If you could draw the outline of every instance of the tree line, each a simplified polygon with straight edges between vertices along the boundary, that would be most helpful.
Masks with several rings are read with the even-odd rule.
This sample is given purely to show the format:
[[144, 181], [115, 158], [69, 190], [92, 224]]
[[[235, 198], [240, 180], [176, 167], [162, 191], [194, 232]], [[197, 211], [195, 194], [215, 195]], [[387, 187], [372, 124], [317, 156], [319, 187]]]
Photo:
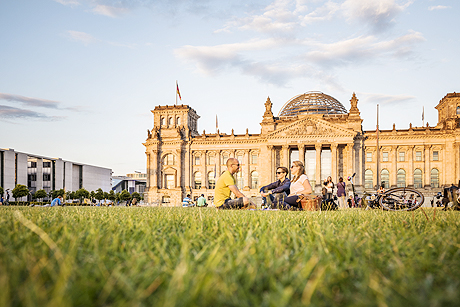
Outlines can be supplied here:
[[[42, 189], [36, 191], [35, 193], [30, 193], [29, 189], [24, 185], [18, 183], [12, 191], [12, 197], [16, 200], [27, 196], [31, 194], [31, 199], [33, 200], [42, 202], [44, 198], [53, 199], [61, 195], [65, 200], [79, 200], [79, 203], [82, 204], [84, 199], [96, 200], [100, 202], [100, 201], [105, 200], [109, 200], [113, 202], [127, 201], [134, 198], [140, 200], [144, 198], [138, 192], [134, 192], [131, 194], [126, 190], [116, 193], [112, 190], [105, 192], [100, 188], [95, 191], [89, 191], [83, 188], [76, 191], [66, 191], [62, 189], [50, 191], [49, 193]], [[0, 186], [0, 195], [4, 195], [4, 189]]]

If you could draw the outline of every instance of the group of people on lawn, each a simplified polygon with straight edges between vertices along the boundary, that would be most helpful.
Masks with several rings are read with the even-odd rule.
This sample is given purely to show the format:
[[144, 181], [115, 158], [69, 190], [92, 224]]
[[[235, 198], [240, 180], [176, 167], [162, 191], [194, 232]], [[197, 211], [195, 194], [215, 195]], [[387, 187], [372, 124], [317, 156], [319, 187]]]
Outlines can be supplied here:
[[[278, 167], [276, 171], [276, 176], [278, 180], [268, 185], [261, 188], [260, 192], [263, 199], [264, 205], [269, 205], [274, 209], [299, 209], [302, 207], [298, 201], [299, 197], [308, 195], [312, 193], [312, 189], [305, 171], [304, 164], [300, 161], [294, 161], [291, 166], [291, 173], [293, 177], [292, 181], [287, 177], [289, 172], [286, 167]], [[240, 191], [236, 185], [236, 181], [233, 175], [238, 172], [240, 168], [240, 164], [238, 160], [234, 158], [229, 158], [226, 163], [227, 169], [220, 177], [216, 184], [214, 201], [217, 209], [255, 209], [256, 207], [254, 203]], [[232, 191], [236, 198], [232, 199], [229, 197]]]

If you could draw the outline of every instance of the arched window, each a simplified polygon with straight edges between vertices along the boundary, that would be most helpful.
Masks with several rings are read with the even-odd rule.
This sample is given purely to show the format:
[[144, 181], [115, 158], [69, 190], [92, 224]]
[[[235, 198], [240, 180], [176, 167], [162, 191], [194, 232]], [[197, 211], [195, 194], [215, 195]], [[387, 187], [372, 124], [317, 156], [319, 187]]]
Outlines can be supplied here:
[[259, 176], [257, 171], [253, 171], [251, 174], [251, 188], [254, 189], [258, 189], [259, 177]]
[[168, 121], [168, 125], [171, 126], [173, 125], [173, 118], [171, 117], [169, 117]]
[[439, 188], [439, 170], [438, 170], [434, 168], [431, 171], [431, 182], [430, 184], [432, 188]]
[[422, 180], [422, 171], [419, 169], [415, 169], [414, 174], [414, 188], [422, 188], [423, 183]]
[[176, 120], [176, 126], [179, 126], [180, 124], [180, 117], [177, 117]]
[[165, 156], [163, 160], [163, 165], [174, 165], [175, 163], [175, 158], [173, 154], [169, 154], [165, 155]]
[[207, 163], [208, 161], [207, 165], [214, 165], [215, 163], [215, 156], [212, 154], [211, 154], [207, 156], [208, 160]]
[[383, 187], [385, 188], [389, 188], [390, 184], [389, 186], [389, 171], [385, 169], [384, 168], [381, 172], [381, 185], [385, 186]]
[[208, 183], [209, 189], [215, 189], [216, 178], [215, 177], [215, 173], [216, 172], [212, 171], [208, 173]]
[[241, 190], [244, 188], [244, 175], [242, 171], [237, 173], [233, 176], [235, 177], [238, 189]]
[[374, 188], [373, 187], [373, 174], [372, 170], [369, 169], [365, 171], [365, 188], [370, 189]]
[[176, 187], [175, 180], [175, 175], [173, 174], [165, 174], [165, 178], [164, 183], [165, 183], [164, 188], [167, 189], [172, 189]]
[[201, 174], [200, 172], [196, 172], [194, 175], [194, 189], [201, 189], [201, 182], [202, 184], [201, 178]]
[[405, 187], [406, 185], [406, 173], [403, 169], [399, 169], [397, 173], [397, 187]]
[[457, 106], [456, 110], [456, 114], [459, 115], [460, 115], [460, 106]]
[[225, 152], [222, 156], [222, 160], [221, 164], [224, 165], [226, 165], [227, 160], [229, 159], [229, 155], [226, 153]]
[[163, 126], [165, 125], [165, 119], [166, 118], [162, 117], [160, 119], [160, 125]]

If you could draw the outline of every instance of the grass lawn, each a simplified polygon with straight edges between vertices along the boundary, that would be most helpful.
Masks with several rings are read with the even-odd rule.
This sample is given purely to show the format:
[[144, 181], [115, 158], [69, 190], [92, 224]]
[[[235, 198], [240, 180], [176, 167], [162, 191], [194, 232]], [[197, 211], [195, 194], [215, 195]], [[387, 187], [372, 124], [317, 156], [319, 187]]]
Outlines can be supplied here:
[[309, 306], [459, 306], [460, 299], [460, 212], [427, 209], [410, 212], [383, 212], [379, 210], [366, 211], [357, 209], [334, 212], [217, 211], [213, 208], [125, 208], [77, 207], [53, 208], [0, 207], [0, 306]]

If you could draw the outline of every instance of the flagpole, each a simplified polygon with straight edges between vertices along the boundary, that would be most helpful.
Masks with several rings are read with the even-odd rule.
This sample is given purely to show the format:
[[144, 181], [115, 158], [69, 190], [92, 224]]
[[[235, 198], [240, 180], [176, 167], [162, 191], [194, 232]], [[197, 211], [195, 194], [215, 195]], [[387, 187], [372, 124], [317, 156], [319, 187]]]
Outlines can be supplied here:
[[175, 94], [176, 92], [175, 97], [175, 105], [177, 105], [177, 96], [178, 94], [177, 93], [178, 83], [176, 79], [176, 83]]

